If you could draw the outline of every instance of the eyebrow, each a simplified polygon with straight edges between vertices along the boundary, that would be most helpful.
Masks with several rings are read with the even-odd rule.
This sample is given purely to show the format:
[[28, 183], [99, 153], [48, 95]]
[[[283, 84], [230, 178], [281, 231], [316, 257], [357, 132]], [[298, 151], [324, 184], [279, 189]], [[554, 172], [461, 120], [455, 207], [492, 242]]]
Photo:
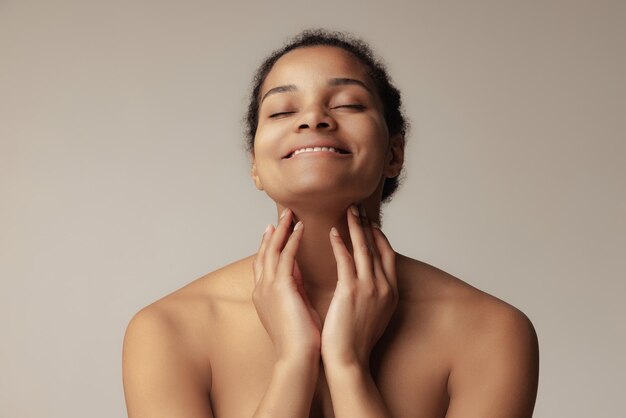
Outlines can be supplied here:
[[360, 86], [366, 90], [370, 93], [372, 93], [371, 89], [363, 82], [357, 79], [343, 78], [334, 78], [329, 80], [328, 85], [333, 86], [352, 85], [356, 85]]
[[[361, 87], [368, 91], [371, 94], [373, 94], [371, 90], [365, 83], [361, 81], [356, 79], [346, 78], [333, 78], [328, 81], [327, 85], [332, 86], [356, 85]], [[290, 84], [292, 85], [286, 85], [275, 87], [267, 91], [263, 96], [259, 104], [260, 104], [269, 96], [273, 94], [298, 91], [297, 85]]]

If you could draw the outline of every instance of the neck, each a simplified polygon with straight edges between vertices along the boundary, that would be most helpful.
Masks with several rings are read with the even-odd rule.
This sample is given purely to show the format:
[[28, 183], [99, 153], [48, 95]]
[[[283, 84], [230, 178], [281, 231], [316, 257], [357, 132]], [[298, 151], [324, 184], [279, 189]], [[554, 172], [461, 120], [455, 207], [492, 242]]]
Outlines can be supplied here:
[[[304, 228], [304, 232], [296, 258], [302, 275], [305, 288], [311, 300], [324, 299], [332, 296], [336, 286], [337, 278], [337, 268], [329, 236], [331, 228], [335, 226], [349, 251], [353, 252], [347, 222], [347, 212], [349, 205], [343, 204], [336, 207], [322, 209], [310, 205], [296, 206], [289, 207], [294, 213], [296, 220], [302, 221]], [[362, 203], [370, 219], [374, 222], [379, 222], [379, 210], [380, 204], [364, 201]], [[278, 215], [285, 208], [281, 205], [277, 205]]]

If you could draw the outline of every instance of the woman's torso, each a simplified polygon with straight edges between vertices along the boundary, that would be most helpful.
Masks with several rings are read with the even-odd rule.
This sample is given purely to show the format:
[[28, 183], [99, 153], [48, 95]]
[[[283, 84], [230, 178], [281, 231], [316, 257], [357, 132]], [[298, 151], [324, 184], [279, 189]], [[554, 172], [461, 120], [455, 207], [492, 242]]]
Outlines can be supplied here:
[[[481, 310], [485, 304], [505, 304], [500, 301], [427, 264], [398, 255], [398, 277], [400, 298], [396, 312], [385, 333], [371, 353], [371, 372], [392, 417], [444, 417], [448, 406], [448, 377], [464, 345], [472, 342], [467, 329], [475, 328], [475, 322], [484, 320]], [[252, 257], [239, 261], [201, 278], [150, 306], [165, 311], [180, 330], [179, 344], [183, 344], [198, 366], [215, 417], [223, 418], [252, 416], [269, 383], [274, 363], [274, 356], [272, 344], [257, 316], [251, 297], [253, 282], [251, 265]], [[332, 406], [324, 375], [320, 373], [310, 417], [332, 417]], [[324, 312], [330, 300], [315, 301], [316, 308]]]

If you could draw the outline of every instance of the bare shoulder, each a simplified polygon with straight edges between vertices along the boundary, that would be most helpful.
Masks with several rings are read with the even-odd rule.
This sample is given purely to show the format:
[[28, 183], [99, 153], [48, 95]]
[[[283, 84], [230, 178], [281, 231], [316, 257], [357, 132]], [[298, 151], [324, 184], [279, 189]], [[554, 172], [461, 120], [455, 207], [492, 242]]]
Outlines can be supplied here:
[[[188, 358], [205, 357], [194, 355], [197, 350], [203, 354], [206, 350], [206, 338], [211, 335], [212, 320], [220, 304], [236, 303], [245, 303], [249, 298], [252, 279], [248, 280], [251, 269], [252, 257], [247, 257], [209, 273], [191, 282], [143, 308], [133, 316], [128, 325], [125, 341], [127, 343], [148, 337], [162, 339], [175, 339], [177, 346], [187, 351]], [[195, 364], [205, 370], [207, 365]]]
[[211, 342], [214, 310], [221, 303], [239, 303], [245, 294], [245, 278], [251, 259], [247, 258], [231, 264], [197, 279], [177, 290], [143, 308], [132, 317], [126, 330], [123, 349], [123, 374], [124, 388], [129, 416], [164, 416], [177, 417], [212, 416], [207, 399], [211, 386], [211, 366], [207, 352]]
[[476, 288], [456, 277], [438, 268], [423, 262], [398, 254], [398, 270], [401, 276], [399, 281], [400, 291], [405, 290], [405, 296], [411, 303], [430, 305], [437, 310], [442, 321], [441, 325], [452, 331], [460, 338], [476, 339], [476, 335], [485, 336], [503, 333], [511, 338], [510, 334], [534, 336], [534, 329], [528, 317], [520, 310], [500, 299]]
[[539, 356], [537, 336], [531, 320], [519, 309], [433, 266], [402, 256], [398, 256], [398, 272], [404, 272], [404, 284], [415, 303], [427, 306], [435, 326], [445, 337], [450, 363], [448, 390], [451, 400], [448, 417], [464, 416], [521, 417], [531, 416], [537, 391]]
[[215, 303], [242, 300], [249, 296], [248, 288], [253, 284], [247, 280], [251, 271], [252, 257], [248, 257], [232, 263], [205, 275], [191, 282], [141, 309], [130, 321], [129, 328], [134, 329], [140, 324], [154, 322], [158, 322], [180, 333], [184, 333], [187, 328], [197, 326], [207, 322], [202, 320], [210, 315], [211, 309]]

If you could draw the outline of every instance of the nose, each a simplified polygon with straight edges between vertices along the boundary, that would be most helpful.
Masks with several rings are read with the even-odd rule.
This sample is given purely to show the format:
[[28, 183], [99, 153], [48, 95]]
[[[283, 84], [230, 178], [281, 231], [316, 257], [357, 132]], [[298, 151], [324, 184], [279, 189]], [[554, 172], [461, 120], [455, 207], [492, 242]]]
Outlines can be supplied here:
[[297, 130], [299, 131], [307, 129], [330, 130], [334, 130], [336, 127], [336, 120], [328, 113], [324, 107], [316, 105], [310, 107], [301, 113], [300, 117], [297, 121]]

